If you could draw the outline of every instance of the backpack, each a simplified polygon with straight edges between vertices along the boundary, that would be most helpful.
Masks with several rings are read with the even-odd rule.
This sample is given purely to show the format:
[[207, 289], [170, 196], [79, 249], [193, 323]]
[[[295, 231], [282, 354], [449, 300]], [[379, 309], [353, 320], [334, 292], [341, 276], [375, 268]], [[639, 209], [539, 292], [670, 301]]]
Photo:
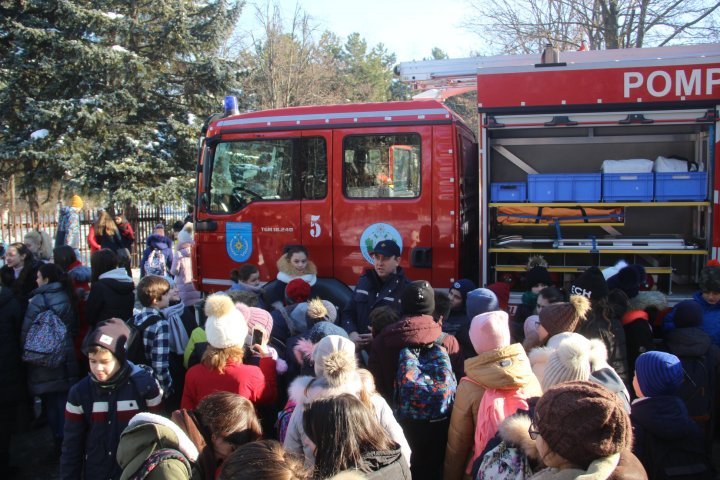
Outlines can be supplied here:
[[287, 434], [287, 430], [290, 422], [291, 417], [297, 405], [290, 399], [285, 406], [277, 415], [277, 420], [275, 426], [277, 433], [278, 442], [283, 443], [285, 439]]
[[166, 276], [167, 272], [167, 265], [165, 256], [161, 249], [155, 248], [150, 254], [144, 265], [145, 274], [149, 275]]
[[153, 325], [163, 318], [159, 315], [152, 315], [139, 326], [134, 325], [133, 318], [126, 322], [126, 324], [131, 332], [126, 343], [126, 358], [131, 362], [137, 365], [143, 364], [145, 365], [149, 365], [149, 361], [145, 354], [145, 348], [143, 338], [143, 332], [149, 327]]
[[398, 420], [405, 419], [411, 420], [434, 421], [449, 418], [457, 386], [457, 382], [451, 366], [449, 356], [441, 344], [447, 334], [442, 334], [432, 345], [415, 348], [405, 347], [400, 351], [393, 395], [394, 412]]
[[482, 458], [475, 480], [523, 480], [531, 477], [533, 473], [526, 455], [521, 449], [507, 444], [504, 441], [499, 443], [496, 447], [488, 451]]
[[163, 462], [169, 460], [176, 460], [182, 463], [185, 467], [188, 473], [188, 479], [192, 478], [193, 474], [192, 465], [185, 455], [179, 450], [170, 448], [162, 448], [152, 452], [135, 473], [129, 477], [129, 480], [142, 480], [148, 477], [155, 468]]
[[49, 309], [39, 313], [35, 318], [32, 323], [27, 334], [23, 350], [22, 360], [33, 365], [51, 368], [58, 368], [66, 359], [68, 343], [69, 339], [67, 327], [54, 311]]

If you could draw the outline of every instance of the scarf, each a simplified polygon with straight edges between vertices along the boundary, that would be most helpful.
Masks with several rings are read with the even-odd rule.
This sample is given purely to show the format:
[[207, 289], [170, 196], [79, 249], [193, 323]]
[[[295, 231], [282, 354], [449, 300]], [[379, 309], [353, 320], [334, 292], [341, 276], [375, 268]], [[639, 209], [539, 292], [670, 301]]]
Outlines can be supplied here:
[[484, 392], [479, 406], [474, 439], [474, 448], [472, 458], [467, 466], [466, 473], [470, 474], [473, 465], [475, 461], [483, 452], [487, 444], [496, 434], [499, 426], [505, 418], [515, 413], [519, 410], [528, 410], [527, 396], [524, 387], [507, 390], [488, 389]]
[[119, 370], [111, 378], [104, 382], [100, 381], [96, 378], [92, 372], [89, 373], [92, 383], [98, 387], [102, 390], [114, 390], [117, 386], [126, 382], [130, 375], [131, 371], [129, 364], [125, 361]]

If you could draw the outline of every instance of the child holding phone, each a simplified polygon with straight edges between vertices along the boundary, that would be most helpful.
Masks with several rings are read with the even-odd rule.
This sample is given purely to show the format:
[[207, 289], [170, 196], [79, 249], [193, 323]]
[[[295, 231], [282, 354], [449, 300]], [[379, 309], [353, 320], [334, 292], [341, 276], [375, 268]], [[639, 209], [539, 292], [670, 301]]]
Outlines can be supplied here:
[[277, 350], [268, 344], [270, 340], [270, 335], [273, 325], [273, 319], [269, 312], [263, 309], [255, 307], [249, 307], [242, 303], [236, 303], [236, 306], [246, 319], [250, 333], [246, 340], [246, 347], [248, 351], [252, 353], [252, 357], [248, 358], [249, 363], [254, 363], [254, 358], [258, 358], [256, 353], [262, 349], [267, 351], [276, 362], [276, 374], [281, 375], [288, 371], [288, 364], [281, 358], [279, 358]]

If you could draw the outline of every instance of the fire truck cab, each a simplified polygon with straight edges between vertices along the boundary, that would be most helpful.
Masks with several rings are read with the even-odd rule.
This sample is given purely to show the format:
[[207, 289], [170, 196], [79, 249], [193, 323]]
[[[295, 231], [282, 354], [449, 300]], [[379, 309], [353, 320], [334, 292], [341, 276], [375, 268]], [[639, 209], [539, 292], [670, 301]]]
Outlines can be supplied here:
[[230, 270], [245, 262], [258, 265], [261, 280], [272, 281], [277, 273], [276, 262], [287, 245], [303, 244], [317, 267], [320, 288], [341, 303], [350, 292], [345, 285], [353, 285], [366, 268], [371, 268], [371, 249], [382, 239], [394, 239], [402, 248], [401, 265], [410, 279], [426, 279], [437, 285], [449, 286], [451, 279], [471, 275], [477, 264], [478, 213], [477, 148], [472, 132], [450, 109], [435, 100], [373, 104], [300, 107], [227, 116], [210, 122], [202, 140], [199, 162], [195, 277], [201, 290], [212, 291], [230, 286]]

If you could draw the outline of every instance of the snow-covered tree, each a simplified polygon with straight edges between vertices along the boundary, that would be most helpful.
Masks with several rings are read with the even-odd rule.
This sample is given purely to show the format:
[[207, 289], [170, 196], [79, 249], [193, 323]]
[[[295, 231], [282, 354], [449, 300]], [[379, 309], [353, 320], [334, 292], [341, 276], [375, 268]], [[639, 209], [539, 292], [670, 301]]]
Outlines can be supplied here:
[[39, 189], [59, 180], [66, 188], [102, 195], [109, 201], [161, 201], [175, 199], [192, 191], [197, 139], [202, 121], [209, 112], [222, 110], [222, 96], [238, 91], [237, 64], [215, 55], [219, 47], [230, 35], [243, 5], [242, 1], [155, 0], [151, 2], [108, 0], [0, 0], [0, 175], [19, 173], [19, 187], [32, 203]]

